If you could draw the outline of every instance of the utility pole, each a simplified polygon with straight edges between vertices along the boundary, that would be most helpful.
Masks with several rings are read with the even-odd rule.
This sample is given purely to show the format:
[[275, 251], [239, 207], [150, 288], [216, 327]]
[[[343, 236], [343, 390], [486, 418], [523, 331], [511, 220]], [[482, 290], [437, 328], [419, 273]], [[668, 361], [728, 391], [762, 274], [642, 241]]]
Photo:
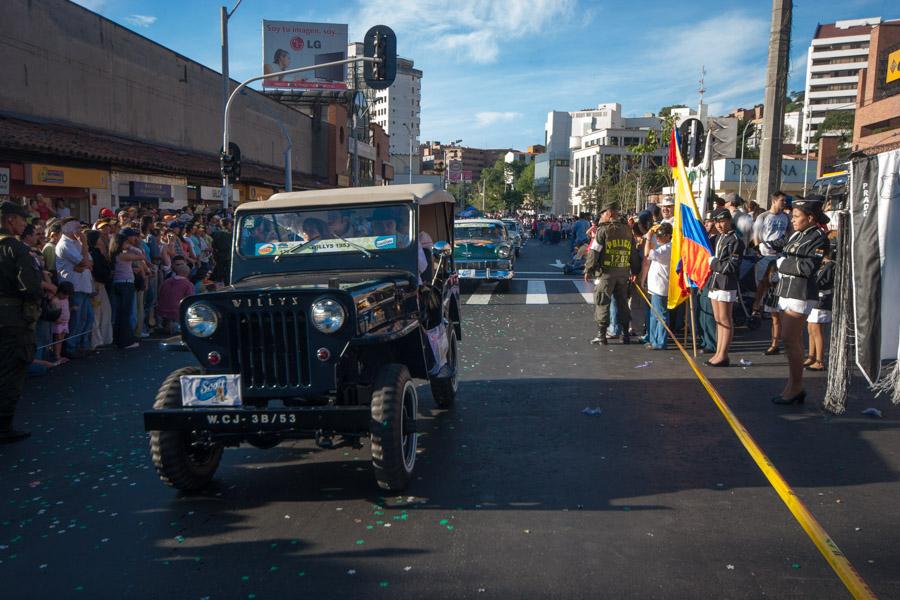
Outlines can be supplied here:
[[[233, 8], [229, 11], [226, 6], [222, 6], [220, 15], [221, 19], [221, 58], [222, 80], [223, 96], [222, 94], [223, 113], [227, 105], [230, 92], [229, 58], [228, 45], [228, 22], [230, 18], [238, 8], [242, 0], [238, 0]], [[222, 196], [223, 208], [228, 209], [231, 198], [231, 192], [230, 183], [227, 178], [223, 178], [223, 187]], [[228, 148], [224, 147], [222, 152], [229, 152]]]
[[782, 151], [782, 142], [784, 115], [784, 102], [786, 94], [791, 30], [792, 24], [792, 0], [773, 0], [773, 7], [765, 91], [763, 124], [756, 200], [760, 207], [768, 207], [771, 194], [779, 188], [781, 183]]

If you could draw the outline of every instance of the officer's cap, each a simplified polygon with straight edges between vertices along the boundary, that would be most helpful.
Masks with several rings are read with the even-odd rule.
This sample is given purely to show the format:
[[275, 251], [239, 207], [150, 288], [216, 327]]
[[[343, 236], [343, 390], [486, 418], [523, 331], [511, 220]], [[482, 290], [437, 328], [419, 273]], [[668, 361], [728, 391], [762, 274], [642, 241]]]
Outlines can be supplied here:
[[726, 209], [720, 209], [712, 212], [711, 219], [714, 221], [722, 221], [731, 220], [732, 216], [730, 212]]
[[24, 207], [17, 203], [12, 201], [3, 201], [0, 205], [0, 216], [6, 217], [12, 215], [19, 215], [26, 219], [31, 216], [27, 210]]

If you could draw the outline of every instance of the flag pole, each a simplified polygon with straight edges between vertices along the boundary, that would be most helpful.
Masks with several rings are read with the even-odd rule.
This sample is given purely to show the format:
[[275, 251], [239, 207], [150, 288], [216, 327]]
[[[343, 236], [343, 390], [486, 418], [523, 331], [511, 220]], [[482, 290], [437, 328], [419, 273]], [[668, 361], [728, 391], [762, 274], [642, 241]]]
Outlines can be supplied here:
[[696, 358], [697, 356], [697, 344], [696, 329], [694, 305], [694, 291], [693, 287], [690, 291], [689, 301], [690, 319], [692, 341], [693, 357]]

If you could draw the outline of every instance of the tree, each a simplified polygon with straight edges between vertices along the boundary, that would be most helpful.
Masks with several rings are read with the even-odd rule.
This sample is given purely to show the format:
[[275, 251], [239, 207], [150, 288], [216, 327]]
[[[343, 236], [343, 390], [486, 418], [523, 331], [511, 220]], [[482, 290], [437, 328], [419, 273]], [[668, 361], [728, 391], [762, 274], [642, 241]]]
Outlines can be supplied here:
[[785, 112], [792, 112], [803, 111], [805, 102], [805, 91], [793, 91], [789, 93], [785, 105]]
[[687, 108], [686, 105], [680, 104], [673, 104], [675, 105], [670, 105], [662, 107], [659, 111], [658, 114], [659, 117], [666, 117], [671, 115], [672, 109]]
[[824, 133], [836, 133], [840, 134], [842, 144], [848, 141], [852, 135], [855, 119], [855, 115], [854, 111], [842, 110], [837, 111], [829, 111], [823, 121], [819, 126], [814, 137], [814, 141], [818, 142]]

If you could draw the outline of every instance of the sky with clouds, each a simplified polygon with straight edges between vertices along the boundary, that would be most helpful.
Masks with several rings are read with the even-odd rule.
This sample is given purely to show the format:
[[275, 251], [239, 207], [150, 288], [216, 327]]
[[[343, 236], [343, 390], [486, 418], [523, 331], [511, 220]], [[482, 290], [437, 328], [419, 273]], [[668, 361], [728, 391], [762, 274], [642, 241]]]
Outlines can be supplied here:
[[[705, 67], [706, 100], [717, 115], [762, 101], [772, 3], [766, 0], [680, 2], [649, 0], [627, 2], [602, 0], [349, 0], [309, 0], [297, 3], [271, 0], [244, 0], [230, 21], [230, 70], [236, 80], [258, 75], [262, 63], [261, 20], [348, 23], [351, 41], [360, 41], [367, 27], [383, 22], [397, 32], [399, 55], [411, 58], [422, 72], [422, 140], [463, 140], [464, 146], [520, 148], [543, 141], [543, 127], [549, 110], [579, 110], [607, 102], [621, 102], [625, 116], [641, 115], [672, 103], [697, 105], [700, 70]], [[219, 2], [204, 0], [76, 0], [80, 4], [190, 58], [217, 70], [220, 66]], [[900, 10], [892, 0], [799, 0], [795, 1], [789, 90], [804, 88], [806, 51], [817, 24], [862, 17], [900, 18]]]

